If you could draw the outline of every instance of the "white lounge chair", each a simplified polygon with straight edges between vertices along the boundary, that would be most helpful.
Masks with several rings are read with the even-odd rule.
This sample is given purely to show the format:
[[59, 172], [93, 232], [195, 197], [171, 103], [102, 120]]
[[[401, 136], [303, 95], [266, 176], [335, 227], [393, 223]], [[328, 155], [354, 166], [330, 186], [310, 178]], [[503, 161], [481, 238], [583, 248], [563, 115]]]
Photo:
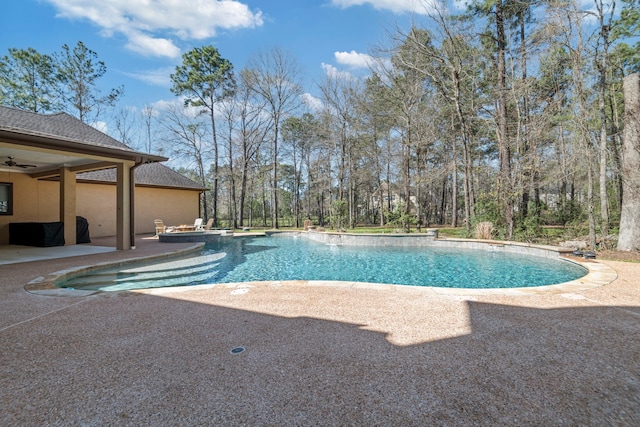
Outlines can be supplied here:
[[161, 219], [156, 219], [155, 221], [154, 219], [155, 231], [155, 237], [159, 237], [157, 236], [161, 233], [163, 233], [166, 231], [166, 227]]
[[165, 225], [162, 219], [156, 219], [154, 220], [155, 230], [155, 238], [156, 236], [157, 238], [160, 233], [165, 233], [173, 231], [173, 227], [169, 227]]

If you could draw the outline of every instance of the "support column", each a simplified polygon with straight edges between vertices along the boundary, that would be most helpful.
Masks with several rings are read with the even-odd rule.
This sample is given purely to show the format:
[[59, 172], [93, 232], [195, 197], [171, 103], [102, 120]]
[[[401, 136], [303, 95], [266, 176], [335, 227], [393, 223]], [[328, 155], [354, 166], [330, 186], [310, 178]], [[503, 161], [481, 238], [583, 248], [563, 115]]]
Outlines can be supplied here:
[[135, 168], [140, 165], [136, 165], [131, 167], [129, 171], [129, 183], [130, 191], [129, 191], [130, 209], [129, 230], [130, 236], [130, 249], [136, 249], [135, 234], [136, 227], [135, 222]]
[[66, 246], [76, 244], [76, 174], [68, 169], [64, 167], [60, 169], [60, 220], [64, 225], [64, 237]]
[[133, 162], [125, 162], [127, 163], [118, 164], [116, 168], [117, 174], [117, 206], [116, 213], [117, 217], [116, 222], [116, 248], [119, 250], [127, 250], [131, 249], [130, 235], [131, 231], [131, 223], [130, 219], [132, 206], [131, 205], [131, 177], [130, 170], [133, 166]]

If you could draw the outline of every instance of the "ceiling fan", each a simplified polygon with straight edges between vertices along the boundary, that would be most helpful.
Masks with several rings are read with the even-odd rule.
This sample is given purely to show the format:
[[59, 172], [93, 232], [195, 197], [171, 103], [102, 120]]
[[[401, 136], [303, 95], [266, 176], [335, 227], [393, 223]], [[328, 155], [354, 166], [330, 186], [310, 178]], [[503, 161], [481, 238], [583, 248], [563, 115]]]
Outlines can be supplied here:
[[8, 160], [4, 162], [4, 165], [11, 167], [29, 168], [30, 167], [37, 167], [36, 165], [26, 164], [20, 164], [14, 161], [14, 157], [10, 156], [8, 156]]

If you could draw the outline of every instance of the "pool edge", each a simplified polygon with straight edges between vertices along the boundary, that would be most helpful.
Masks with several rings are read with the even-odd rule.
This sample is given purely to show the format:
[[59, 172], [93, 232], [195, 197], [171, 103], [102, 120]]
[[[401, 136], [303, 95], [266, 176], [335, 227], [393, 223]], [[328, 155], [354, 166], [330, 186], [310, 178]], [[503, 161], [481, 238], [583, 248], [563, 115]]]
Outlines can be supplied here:
[[191, 286], [164, 287], [133, 290], [128, 292], [152, 295], [165, 295], [175, 293], [189, 292], [209, 289], [215, 287], [222, 287], [230, 289], [236, 289], [249, 288], [257, 286], [276, 286], [289, 285], [321, 287], [328, 287], [393, 291], [402, 292], [428, 292], [444, 296], [474, 296], [493, 295], [516, 296], [530, 296], [544, 294], [569, 294], [592, 289], [612, 283], [618, 276], [617, 272], [611, 267], [597, 261], [591, 261], [586, 262], [573, 257], [561, 257], [567, 261], [583, 266], [589, 272], [584, 276], [575, 280], [558, 284], [531, 287], [478, 289], [466, 288], [452, 288], [428, 286], [418, 286], [365, 282], [318, 280], [306, 280], [260, 281], [206, 284]]
[[[574, 280], [557, 284], [527, 287], [475, 289], [469, 288], [455, 288], [428, 286], [397, 285], [382, 283], [331, 281], [311, 281], [305, 280], [250, 282], [244, 282], [197, 285], [201, 287], [222, 286], [240, 287], [252, 283], [302, 283], [313, 286], [359, 287], [364, 288], [387, 289], [392, 286], [396, 289], [427, 289], [441, 295], [477, 296], [482, 295], [506, 295], [517, 296], [534, 295], [546, 293], [572, 293], [596, 288], [613, 282], [619, 276], [613, 268], [594, 260], [586, 260], [569, 255], [569, 250], [552, 246], [502, 241], [466, 239], [431, 239], [449, 244], [462, 243], [492, 247], [497, 245], [501, 247], [529, 248], [549, 253], [550, 257], [560, 259], [577, 264], [587, 269], [586, 275]], [[146, 257], [138, 257], [125, 260], [106, 262], [88, 266], [76, 267], [51, 273], [44, 277], [40, 277], [31, 281], [23, 288], [27, 291], [34, 294], [52, 296], [79, 297], [92, 295], [103, 291], [74, 290], [56, 287], [55, 284], [71, 276], [87, 273], [97, 269], [113, 267], [145, 262], [150, 260], [167, 258], [201, 249], [205, 243], [198, 243], [184, 249]], [[142, 292], [165, 289], [164, 293], [179, 292], [179, 288], [194, 290], [198, 286], [163, 287], [146, 290], [116, 291], [117, 292]], [[297, 234], [305, 232], [282, 232], [277, 234]]]
[[99, 269], [123, 266], [131, 264], [138, 264], [152, 260], [169, 258], [197, 251], [204, 247], [206, 243], [196, 243], [188, 247], [158, 254], [147, 256], [143, 256], [114, 261], [107, 261], [95, 264], [75, 267], [50, 273], [45, 276], [38, 277], [30, 281], [24, 286], [24, 290], [30, 293], [39, 295], [48, 296], [81, 297], [87, 296], [103, 292], [95, 290], [80, 290], [57, 287], [55, 284], [72, 276], [83, 274]]

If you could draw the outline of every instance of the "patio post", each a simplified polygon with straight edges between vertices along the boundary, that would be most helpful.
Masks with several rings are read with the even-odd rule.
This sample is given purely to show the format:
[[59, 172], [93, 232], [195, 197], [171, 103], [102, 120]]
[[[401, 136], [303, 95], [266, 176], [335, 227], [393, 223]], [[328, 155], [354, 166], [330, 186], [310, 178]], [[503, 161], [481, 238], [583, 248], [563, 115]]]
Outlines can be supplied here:
[[130, 238], [131, 228], [131, 183], [131, 176], [130, 171], [134, 164], [134, 162], [126, 162], [116, 164], [117, 191], [116, 212], [117, 217], [116, 222], [116, 248], [119, 250], [127, 250], [131, 249], [131, 242]]
[[64, 225], [64, 233], [65, 245], [76, 245], [76, 174], [67, 167], [62, 167], [60, 170], [60, 220]]

